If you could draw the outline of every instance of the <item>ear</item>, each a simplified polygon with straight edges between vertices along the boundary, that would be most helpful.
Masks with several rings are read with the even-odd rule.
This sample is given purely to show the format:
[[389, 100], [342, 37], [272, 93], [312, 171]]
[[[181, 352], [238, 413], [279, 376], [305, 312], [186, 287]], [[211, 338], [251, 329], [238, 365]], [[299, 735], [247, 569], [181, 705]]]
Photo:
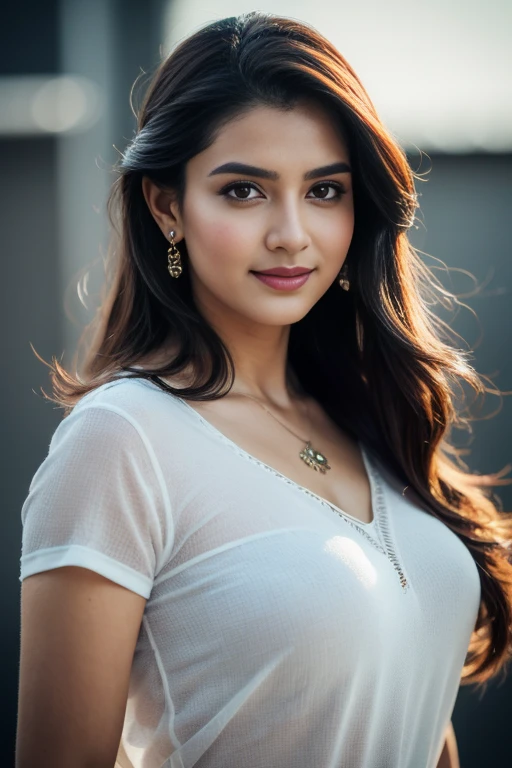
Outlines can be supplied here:
[[175, 231], [175, 242], [179, 242], [183, 237], [183, 230], [182, 223], [174, 193], [168, 190], [164, 190], [159, 187], [146, 176], [142, 177], [142, 189], [146, 203], [155, 221], [167, 240], [171, 229]]

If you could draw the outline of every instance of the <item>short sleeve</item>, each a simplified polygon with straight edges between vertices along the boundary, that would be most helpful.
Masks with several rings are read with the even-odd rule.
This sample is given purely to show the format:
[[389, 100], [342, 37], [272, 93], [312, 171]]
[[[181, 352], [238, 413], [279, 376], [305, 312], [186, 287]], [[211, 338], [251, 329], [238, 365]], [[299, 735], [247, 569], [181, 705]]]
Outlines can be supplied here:
[[59, 567], [74, 565], [90, 569], [147, 598], [168, 550], [172, 533], [171, 512], [165, 485], [155, 454], [146, 436], [135, 421], [120, 410], [95, 405], [75, 408], [54, 431], [47, 456], [34, 475], [21, 514], [23, 528], [20, 581], [32, 574]]

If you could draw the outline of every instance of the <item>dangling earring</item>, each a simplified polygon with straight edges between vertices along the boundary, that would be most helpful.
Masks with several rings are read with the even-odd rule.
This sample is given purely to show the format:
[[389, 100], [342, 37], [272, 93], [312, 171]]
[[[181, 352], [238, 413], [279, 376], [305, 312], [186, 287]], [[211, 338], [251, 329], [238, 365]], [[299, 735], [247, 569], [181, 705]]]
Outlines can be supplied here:
[[339, 284], [343, 290], [348, 291], [350, 288], [350, 282], [347, 276], [347, 265], [345, 261], [338, 275], [339, 281], [338, 279]]
[[168, 236], [171, 240], [171, 244], [168, 250], [168, 270], [172, 278], [178, 278], [182, 274], [181, 255], [174, 242], [175, 231], [171, 230]]

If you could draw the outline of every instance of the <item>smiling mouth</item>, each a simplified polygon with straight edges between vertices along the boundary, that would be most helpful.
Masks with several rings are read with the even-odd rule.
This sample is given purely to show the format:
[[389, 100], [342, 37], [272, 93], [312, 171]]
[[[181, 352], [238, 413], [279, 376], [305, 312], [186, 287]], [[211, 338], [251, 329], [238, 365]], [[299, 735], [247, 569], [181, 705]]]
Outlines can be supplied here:
[[312, 269], [299, 267], [295, 268], [291, 268], [287, 270], [283, 268], [278, 268], [270, 270], [261, 271], [251, 270], [252, 274], [257, 274], [264, 275], [272, 277], [289, 278], [296, 277], [303, 275], [308, 274], [314, 270]]
[[269, 288], [280, 291], [294, 291], [299, 288], [307, 282], [313, 270], [309, 270], [309, 271], [291, 276], [290, 275], [286, 276], [274, 274], [262, 273], [255, 271], [250, 272], [261, 282], [267, 285]]

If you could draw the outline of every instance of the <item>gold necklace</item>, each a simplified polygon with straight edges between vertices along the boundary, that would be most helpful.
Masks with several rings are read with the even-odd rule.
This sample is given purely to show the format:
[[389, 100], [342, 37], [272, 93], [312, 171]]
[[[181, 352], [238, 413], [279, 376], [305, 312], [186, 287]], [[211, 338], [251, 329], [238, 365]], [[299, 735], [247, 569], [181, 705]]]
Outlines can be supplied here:
[[[299, 436], [290, 429], [282, 422], [258, 399], [250, 395], [239, 393], [237, 393], [254, 400], [276, 420], [292, 434], [306, 443], [305, 447], [300, 451], [299, 456], [306, 464], [315, 470], [325, 474], [327, 470], [331, 468], [329, 464], [326, 456], [312, 446], [311, 442]], [[309, 410], [306, 404], [306, 411], [308, 419], [311, 423], [309, 416]]]

